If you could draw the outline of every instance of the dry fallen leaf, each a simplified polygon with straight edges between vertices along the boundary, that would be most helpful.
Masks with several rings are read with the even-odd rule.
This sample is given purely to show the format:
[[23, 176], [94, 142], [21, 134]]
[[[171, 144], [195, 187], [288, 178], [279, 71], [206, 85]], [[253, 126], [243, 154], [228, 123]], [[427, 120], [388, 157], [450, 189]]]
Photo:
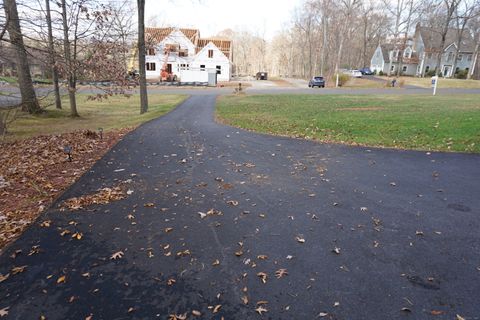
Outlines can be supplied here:
[[220, 262], [217, 258], [212, 264], [212, 266], [217, 266], [221, 263]]
[[261, 305], [259, 306], [254, 310], [261, 315], [265, 312], [268, 312], [268, 309], [265, 308]]
[[301, 243], [305, 243], [305, 240], [302, 236], [298, 236], [295, 238], [297, 242]]
[[456, 315], [456, 320], [465, 320], [465, 318], [457, 314]]
[[79, 240], [81, 240], [83, 236], [84, 235], [80, 232], [77, 232], [73, 234], [72, 237], [73, 238]]
[[267, 277], [268, 277], [267, 273], [263, 272], [259, 272], [258, 271], [257, 276], [260, 277], [261, 281], [265, 284], [267, 281]]
[[340, 248], [336, 247], [333, 249], [332, 248], [332, 252], [337, 253], [335, 254], [340, 254]]
[[242, 295], [242, 299], [241, 297], [243, 303], [246, 305], [248, 305], [249, 301], [248, 297], [245, 295], [243, 297]]
[[5, 308], [0, 309], [0, 317], [3, 317], [8, 315], [9, 313], [8, 311], [9, 307], [5, 307]]
[[113, 260], [114, 260], [123, 258], [124, 254], [122, 251], [118, 251], [118, 252], [113, 253], [111, 257], [109, 258]]
[[91, 314], [84, 319], [86, 320], [93, 320], [93, 314]]
[[40, 225], [42, 227], [50, 227], [51, 223], [51, 220], [45, 220], [47, 221], [43, 221]]
[[268, 256], [266, 255], [259, 255], [258, 254], [257, 259], [262, 260], [267, 260], [268, 258]]
[[192, 310], [192, 315], [199, 317], [203, 314], [199, 311], [197, 310], [196, 310]]
[[328, 316], [328, 313], [322, 312], [320, 312], [318, 316], [320, 317], [324, 317]]
[[214, 310], [211, 312], [216, 313], [221, 309], [219, 308], [223, 307], [220, 305], [216, 305], [213, 309]]
[[167, 280], [167, 285], [170, 286], [171, 286], [176, 283], [176, 280], [172, 278], [171, 278]]
[[15, 267], [14, 266], [11, 270], [12, 275], [16, 275], [16, 274], [24, 272], [24, 271], [27, 266], [28, 265], [22, 265], [24, 266]]
[[66, 276], [64, 275], [62, 276], [60, 276], [57, 280], [57, 284], [64, 283], [65, 283], [66, 279]]
[[174, 230], [172, 229], [174, 228], [168, 227], [166, 229], [165, 227], [165, 231], [164, 229], [165, 233], [168, 233]]
[[239, 202], [234, 200], [230, 200], [226, 202], [228, 203], [226, 204], [233, 206], [238, 206]]
[[286, 275], [288, 275], [287, 269], [280, 269], [275, 272], [275, 277], [276, 275], [277, 279], [279, 279]]
[[150, 203], [146, 203], [145, 202], [144, 207], [154, 207], [154, 203], [148, 202]]
[[0, 283], [8, 279], [10, 275], [10, 273], [8, 273], [5, 275], [0, 274]]
[[431, 310], [430, 314], [433, 315], [440, 315], [444, 313], [444, 311], [438, 310]]

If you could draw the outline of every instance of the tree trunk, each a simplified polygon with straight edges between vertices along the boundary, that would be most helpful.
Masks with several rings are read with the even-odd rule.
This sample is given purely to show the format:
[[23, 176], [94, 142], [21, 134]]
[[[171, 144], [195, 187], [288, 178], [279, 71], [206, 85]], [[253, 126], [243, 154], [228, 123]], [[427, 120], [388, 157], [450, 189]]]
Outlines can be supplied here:
[[480, 36], [480, 32], [477, 37], [478, 38], [476, 43], [472, 58], [472, 62], [470, 66], [469, 71], [467, 75], [467, 79], [471, 79], [474, 74], [475, 70], [475, 68], [478, 68], [477, 64], [478, 56], [479, 58]]
[[52, 76], [54, 88], [55, 98], [55, 104], [57, 109], [62, 109], [61, 102], [59, 86], [58, 72], [56, 64], [54, 46], [53, 39], [52, 26], [50, 8], [50, 0], [45, 0], [46, 6], [46, 19], [48, 30], [48, 37], [49, 47], [50, 61], [52, 69]]
[[62, 16], [63, 27], [64, 37], [64, 49], [65, 61], [68, 77], [68, 90], [70, 105], [71, 112], [70, 113], [71, 117], [78, 117], [79, 115], [77, 111], [76, 101], [74, 69], [74, 66], [71, 55], [71, 50], [70, 46], [68, 24], [67, 19], [66, 4], [65, 0], [61, 0]]
[[138, 12], [138, 39], [139, 61], [139, 75], [140, 97], [140, 113], [142, 114], [148, 111], [148, 101], [146, 81], [145, 60], [145, 5], [145, 0], [137, 0]]
[[25, 48], [21, 31], [18, 14], [16, 0], [4, 0], [4, 8], [8, 23], [7, 28], [10, 38], [10, 40], [15, 50], [18, 76], [18, 81], [20, 89], [22, 101], [22, 110], [31, 113], [40, 113], [42, 110], [38, 102], [33, 85], [26, 51]]

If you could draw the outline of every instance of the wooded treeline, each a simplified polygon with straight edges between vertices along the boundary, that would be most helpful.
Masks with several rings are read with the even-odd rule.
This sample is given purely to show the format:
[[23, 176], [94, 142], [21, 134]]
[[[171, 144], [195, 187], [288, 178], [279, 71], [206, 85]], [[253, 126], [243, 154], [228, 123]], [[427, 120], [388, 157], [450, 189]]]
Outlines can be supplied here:
[[[97, 83], [108, 80], [109, 86], [100, 86], [101, 92], [96, 98], [102, 98], [114, 94], [122, 94], [129, 85], [128, 72], [128, 64], [138, 33], [136, 23], [143, 25], [144, 21], [136, 18], [136, 13], [144, 10], [144, 1], [138, 0], [137, 6], [130, 0], [111, 1], [83, 0], [3, 0], [0, 17], [0, 54], [2, 66], [10, 63], [12, 75], [17, 77], [22, 99], [22, 110], [32, 113], [38, 113], [42, 110], [32, 86], [31, 67], [40, 65], [43, 77], [53, 79], [56, 108], [62, 108], [60, 97], [60, 86], [64, 87], [68, 96], [71, 116], [78, 116], [76, 101], [77, 84], [82, 81]], [[142, 113], [147, 110], [146, 105], [141, 108]], [[2, 70], [4, 74], [10, 71]]]
[[480, 40], [480, 0], [309, 0], [305, 0], [292, 14], [290, 23], [269, 42], [262, 34], [245, 31], [225, 31], [220, 35], [228, 35], [234, 39], [234, 61], [237, 75], [252, 75], [259, 71], [267, 71], [274, 75], [308, 78], [314, 75], [331, 75], [338, 69], [362, 68], [370, 66], [370, 60], [378, 45], [387, 42], [400, 44], [414, 33], [416, 24], [437, 29], [439, 37], [444, 39], [447, 28], [457, 29], [459, 39], [465, 39], [467, 35], [476, 42], [476, 55], [478, 59], [478, 44]]

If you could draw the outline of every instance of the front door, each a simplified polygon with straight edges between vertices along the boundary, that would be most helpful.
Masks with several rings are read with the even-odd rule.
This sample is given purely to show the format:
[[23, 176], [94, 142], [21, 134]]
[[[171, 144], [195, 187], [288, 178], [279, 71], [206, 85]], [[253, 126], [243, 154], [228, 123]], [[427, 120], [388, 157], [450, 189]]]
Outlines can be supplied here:
[[442, 73], [443, 76], [446, 77], [450, 77], [451, 66], [444, 66]]
[[172, 72], [172, 64], [167, 64], [166, 72], [167, 71], [170, 75]]

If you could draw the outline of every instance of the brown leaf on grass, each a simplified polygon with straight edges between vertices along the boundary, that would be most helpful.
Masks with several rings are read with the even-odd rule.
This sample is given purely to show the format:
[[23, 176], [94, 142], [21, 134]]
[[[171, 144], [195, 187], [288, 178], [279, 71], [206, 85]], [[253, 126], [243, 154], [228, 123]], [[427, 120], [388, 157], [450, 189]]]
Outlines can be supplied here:
[[279, 279], [286, 275], [288, 275], [288, 273], [287, 269], [280, 269], [275, 272], [275, 277], [276, 275], [277, 279]]
[[249, 301], [248, 296], [244, 295], [244, 297], [243, 295], [241, 299], [242, 301], [245, 305], [248, 305]]
[[93, 320], [93, 314], [91, 314], [84, 319], [86, 320]]
[[80, 232], [77, 232], [73, 234], [72, 237], [73, 238], [78, 239], [76, 240], [81, 240], [83, 236], [84, 235]]
[[234, 206], [238, 206], [239, 202], [234, 200], [230, 200], [226, 202], [228, 205]]
[[176, 283], [176, 280], [172, 278], [171, 278], [167, 280], [167, 285], [170, 286], [171, 286]]
[[147, 203], [146, 204], [145, 202], [144, 207], [154, 207], [155, 204], [151, 202]]
[[259, 255], [258, 254], [257, 259], [262, 260], [267, 260], [268, 258], [268, 256], [266, 255]]
[[169, 316], [169, 320], [186, 320], [187, 318], [187, 313], [183, 313], [185, 314], [170, 314]]
[[[52, 203], [63, 191], [80, 177], [118, 141], [122, 136], [133, 128], [124, 129], [105, 132], [102, 139], [95, 139], [86, 135], [86, 131], [79, 131], [55, 135], [44, 135], [0, 144], [1, 151], [0, 156], [0, 170], [6, 183], [2, 184], [2, 193], [0, 197], [0, 205], [5, 219], [0, 220], [0, 249], [13, 240], [27, 227], [35, 220], [44, 209], [49, 207]], [[63, 148], [66, 144], [73, 148], [73, 162], [67, 161]], [[46, 223], [41, 227], [47, 227]]]
[[217, 305], [213, 308], [212, 313], [214, 313], [214, 314], [219, 312], [220, 308], [221, 310], [222, 305], [218, 304], [220, 305]]
[[268, 277], [267, 273], [263, 272], [258, 272], [257, 275], [261, 280], [263, 284], [264, 282], [264, 285], [267, 281], [267, 277]]
[[113, 253], [110, 258], [112, 260], [120, 259], [123, 258], [124, 254], [122, 251], [118, 251], [118, 252]]
[[11, 273], [12, 275], [16, 275], [16, 274], [24, 272], [24, 271], [27, 267], [27, 265], [22, 265], [24, 266], [14, 267], [11, 269]]
[[221, 263], [220, 262], [217, 258], [212, 264], [212, 266], [217, 266]]
[[168, 227], [164, 229], [165, 233], [169, 233], [169, 232], [173, 231], [173, 228], [169, 227]]

